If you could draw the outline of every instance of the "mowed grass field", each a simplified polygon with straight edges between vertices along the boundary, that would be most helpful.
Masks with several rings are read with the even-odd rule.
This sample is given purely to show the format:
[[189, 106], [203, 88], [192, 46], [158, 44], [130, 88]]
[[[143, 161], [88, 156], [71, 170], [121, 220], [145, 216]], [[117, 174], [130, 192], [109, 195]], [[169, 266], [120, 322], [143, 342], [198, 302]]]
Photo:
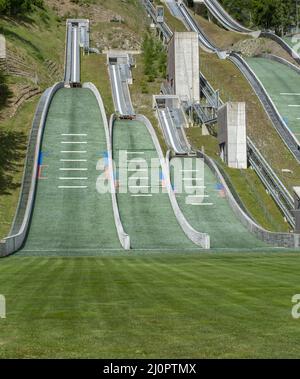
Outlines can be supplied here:
[[0, 319], [0, 358], [54, 357], [59, 358], [75, 357], [86, 358], [188, 358], [208, 357], [229, 358], [261, 358], [272, 357], [299, 358], [300, 320], [291, 318], [292, 296], [300, 291], [299, 271], [300, 263], [299, 254], [215, 254], [211, 253], [189, 254], [147, 254], [133, 256], [125, 252], [123, 256], [49, 258], [16, 256], [0, 260], [0, 292], [6, 296], [7, 306], [7, 319]]

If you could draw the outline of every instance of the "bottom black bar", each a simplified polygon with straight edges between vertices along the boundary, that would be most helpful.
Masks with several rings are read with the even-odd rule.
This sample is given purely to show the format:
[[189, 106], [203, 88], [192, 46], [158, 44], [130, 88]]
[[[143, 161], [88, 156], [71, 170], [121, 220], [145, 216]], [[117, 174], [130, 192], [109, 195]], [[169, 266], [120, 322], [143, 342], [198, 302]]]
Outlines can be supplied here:
[[205, 378], [210, 377], [224, 377], [229, 374], [232, 377], [242, 377], [252, 375], [261, 375], [265, 369], [269, 374], [273, 372], [278, 375], [281, 371], [286, 373], [286, 369], [296, 369], [300, 364], [300, 362], [295, 360], [150, 360], [55, 360], [0, 360], [0, 372], [2, 378], [7, 373], [11, 378], [13, 375], [34, 378], [52, 377], [55, 379], [63, 376], [67, 378], [78, 378], [131, 377], [160, 377], [164, 376], [201, 377]]

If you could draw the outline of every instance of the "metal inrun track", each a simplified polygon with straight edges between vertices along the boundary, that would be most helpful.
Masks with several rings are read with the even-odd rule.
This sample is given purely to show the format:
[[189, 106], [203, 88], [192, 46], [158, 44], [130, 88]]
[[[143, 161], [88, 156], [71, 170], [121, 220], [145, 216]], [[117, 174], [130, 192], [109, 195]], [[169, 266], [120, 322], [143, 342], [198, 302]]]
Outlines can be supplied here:
[[183, 18], [183, 22], [184, 22], [187, 28], [197, 33], [200, 45], [207, 51], [210, 52], [220, 52], [221, 50], [216, 47], [209, 39], [204, 33], [202, 30], [190, 14], [189, 11], [186, 6], [182, 3], [177, 4], [177, 5], [181, 13]]
[[[247, 139], [247, 148], [249, 156], [249, 162], [274, 200], [285, 216], [289, 223], [293, 226], [295, 225], [294, 216], [292, 211], [294, 207], [292, 196], [256, 147], [249, 137]], [[265, 99], [263, 104], [270, 119], [270, 115], [277, 114], [278, 125], [280, 125], [282, 131], [286, 132], [287, 129], [276, 109], [274, 105], [269, 103], [270, 98], [260, 83], [259, 80], [247, 64], [239, 54], [231, 54], [229, 59], [236, 62], [237, 66], [249, 81], [257, 81], [254, 89], [260, 101], [264, 94]], [[203, 93], [206, 97], [208, 103], [212, 106], [216, 106], [216, 97], [212, 94], [216, 93], [213, 88], [208, 82], [204, 76], [200, 72], [200, 83], [205, 84], [206, 89]], [[291, 143], [290, 150], [293, 145], [293, 149], [295, 149], [295, 140], [293, 135], [291, 140], [291, 133], [285, 135]], [[297, 154], [297, 160], [300, 160], [300, 155], [297, 147], [294, 155]], [[204, 120], [207, 116], [205, 115], [203, 110], [200, 110], [200, 114]], [[221, 98], [217, 100], [222, 104]], [[199, 106], [197, 110], [198, 112], [201, 107]], [[145, 2], [150, 2], [146, 0], [142, 0]]]
[[292, 49], [282, 38], [278, 36], [274, 33], [266, 31], [254, 31], [250, 29], [246, 28], [233, 19], [220, 4], [217, 0], [204, 0], [204, 3], [213, 16], [227, 29], [235, 32], [249, 34], [256, 34], [258, 36], [271, 39], [280, 45], [296, 62], [300, 64], [300, 57], [295, 50]]
[[[169, 39], [170, 40], [173, 34], [173, 33], [169, 27], [166, 23], [158, 23], [157, 25], [159, 29], [162, 33], [168, 42]], [[142, 0], [142, 2], [149, 14], [153, 20], [154, 21], [156, 21], [156, 10], [153, 4], [153, 3], [148, 0]]]
[[66, 53], [65, 76], [64, 81], [67, 83], [80, 83], [80, 52], [78, 27], [77, 25], [67, 21], [67, 30]]
[[[252, 87], [259, 99], [270, 119], [274, 127], [282, 139], [297, 161], [300, 162], [300, 148], [299, 143], [284, 121], [261, 82], [243, 58], [237, 53], [231, 52], [227, 58], [232, 61], [245, 77]], [[182, 15], [187, 18], [188, 22], [190, 25], [194, 24], [193, 30], [198, 31], [201, 35], [201, 41], [203, 38], [204, 33], [199, 27], [195, 26], [196, 22], [195, 22], [184, 4], [182, 3], [176, 5], [182, 10], [183, 10]], [[218, 53], [214, 45], [211, 43], [211, 51]]]
[[250, 164], [253, 168], [258, 176], [285, 216], [287, 220], [291, 226], [295, 227], [295, 220], [293, 212], [294, 206], [294, 202], [292, 196], [264, 158], [249, 137], [247, 139], [247, 143], [248, 159]]
[[[87, 39], [89, 35], [87, 29], [83, 29], [82, 24], [86, 21], [79, 19], [68, 19], [66, 23], [66, 38], [65, 61], [65, 70], [64, 79], [65, 83], [72, 84], [80, 84], [80, 45], [82, 44], [83, 47], [88, 45]], [[82, 42], [81, 39], [85, 39]]]
[[253, 31], [249, 29], [244, 27], [231, 17], [217, 1], [213, 0], [204, 0], [204, 3], [208, 9], [212, 14], [225, 28], [236, 32], [243, 33], [247, 33], [247, 34], [252, 32]]
[[115, 110], [118, 113], [123, 116], [130, 116], [135, 115], [135, 113], [131, 100], [128, 84], [128, 72], [129, 68], [127, 64], [121, 63], [112, 63], [114, 64], [109, 63], [109, 72], [112, 90]]

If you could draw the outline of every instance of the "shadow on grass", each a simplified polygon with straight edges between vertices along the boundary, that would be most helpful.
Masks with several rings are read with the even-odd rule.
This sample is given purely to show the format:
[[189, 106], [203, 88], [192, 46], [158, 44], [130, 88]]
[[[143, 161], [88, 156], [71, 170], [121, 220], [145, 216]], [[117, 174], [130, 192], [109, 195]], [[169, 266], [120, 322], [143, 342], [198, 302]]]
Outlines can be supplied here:
[[13, 16], [5, 15], [1, 15], [1, 18], [6, 21], [16, 26], [24, 25], [29, 24], [33, 25], [35, 22], [33, 18], [32, 18], [27, 14], [18, 14]]
[[12, 190], [20, 187], [20, 183], [16, 183], [14, 179], [16, 173], [20, 172], [23, 166], [22, 166], [21, 162], [24, 158], [26, 154], [27, 140], [26, 136], [21, 132], [14, 131], [0, 130], [0, 195], [10, 194]]
[[28, 47], [39, 60], [43, 61], [43, 55], [40, 50], [37, 46], [27, 39], [21, 36], [17, 33], [2, 26], [0, 26], [0, 33], [4, 35], [7, 39], [7, 37], [13, 40], [21, 42], [23, 44]]
[[3, 72], [0, 69], [0, 111], [6, 106], [9, 99], [12, 95], [12, 93], [9, 88], [6, 82], [6, 78]]

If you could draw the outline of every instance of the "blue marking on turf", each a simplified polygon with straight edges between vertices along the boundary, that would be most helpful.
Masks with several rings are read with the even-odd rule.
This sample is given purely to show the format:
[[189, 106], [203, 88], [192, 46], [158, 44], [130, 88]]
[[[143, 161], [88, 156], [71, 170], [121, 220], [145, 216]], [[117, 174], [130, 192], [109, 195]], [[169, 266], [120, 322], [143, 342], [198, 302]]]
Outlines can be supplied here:
[[223, 191], [224, 189], [224, 188], [223, 184], [219, 183], [218, 182], [215, 186], [215, 189], [219, 191]]
[[38, 164], [40, 167], [43, 163], [43, 153], [44, 152], [40, 151], [38, 160]]
[[119, 180], [119, 172], [117, 169], [113, 174], [113, 178], [116, 180]]
[[104, 152], [103, 151], [102, 156], [104, 159], [104, 163], [106, 167], [109, 166], [108, 152]]

